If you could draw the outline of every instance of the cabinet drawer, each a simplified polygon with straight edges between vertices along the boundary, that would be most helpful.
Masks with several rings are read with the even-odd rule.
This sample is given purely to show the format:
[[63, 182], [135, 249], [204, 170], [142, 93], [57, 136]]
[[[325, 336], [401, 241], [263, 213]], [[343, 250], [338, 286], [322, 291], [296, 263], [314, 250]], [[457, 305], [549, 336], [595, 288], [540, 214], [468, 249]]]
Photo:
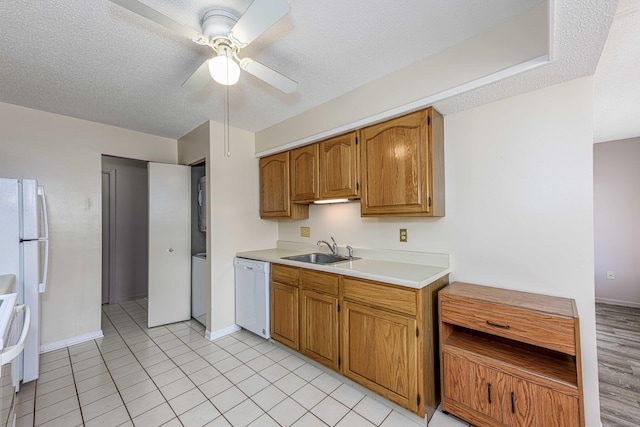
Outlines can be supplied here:
[[376, 282], [353, 279], [345, 277], [343, 280], [344, 285], [343, 294], [345, 299], [355, 301], [382, 308], [414, 316], [417, 314], [417, 295], [415, 290], [391, 286]]
[[474, 300], [464, 300], [460, 301], [442, 300], [441, 305], [441, 317], [444, 322], [530, 344], [572, 355], [576, 355], [575, 344], [574, 319], [567, 318], [546, 313], [532, 311]]
[[324, 273], [312, 270], [303, 269], [301, 273], [302, 280], [300, 285], [304, 288], [311, 289], [337, 296], [338, 295], [339, 281], [339, 276], [331, 273]]
[[298, 287], [299, 268], [286, 266], [278, 264], [271, 264], [271, 280], [275, 282], [286, 284]]

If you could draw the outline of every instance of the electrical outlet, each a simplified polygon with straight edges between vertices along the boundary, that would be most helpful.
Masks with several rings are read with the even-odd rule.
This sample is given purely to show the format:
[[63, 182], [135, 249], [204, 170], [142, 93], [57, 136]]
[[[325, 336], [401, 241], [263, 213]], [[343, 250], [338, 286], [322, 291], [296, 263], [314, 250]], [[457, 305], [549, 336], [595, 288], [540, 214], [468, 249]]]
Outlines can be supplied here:
[[399, 234], [400, 238], [400, 242], [407, 242], [408, 240], [408, 236], [407, 229], [400, 229]]
[[615, 280], [615, 272], [613, 271], [607, 271], [606, 276], [608, 280]]
[[310, 237], [310, 227], [300, 227], [300, 236], [303, 237]]

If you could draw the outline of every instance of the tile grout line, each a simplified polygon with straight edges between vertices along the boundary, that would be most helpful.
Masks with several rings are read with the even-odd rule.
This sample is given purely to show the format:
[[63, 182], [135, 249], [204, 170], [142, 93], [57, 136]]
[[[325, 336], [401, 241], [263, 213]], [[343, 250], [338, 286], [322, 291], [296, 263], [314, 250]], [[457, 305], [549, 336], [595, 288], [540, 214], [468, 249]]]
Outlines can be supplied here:
[[[104, 358], [104, 354], [101, 348], [95, 340], [94, 341], [109, 375], [113, 383], [116, 388], [118, 394], [128, 415], [131, 422], [133, 422], [133, 419], [129, 410], [125, 403], [119, 388], [116, 383], [111, 372], [111, 370], [107, 364], [107, 362]], [[111, 325], [118, 334], [124, 343], [124, 340], [115, 326], [109, 317], [108, 314], [103, 311], [102, 312], [106, 315], [107, 319]], [[83, 420], [84, 423], [84, 417]]]
[[[68, 347], [64, 348], [67, 353], [67, 357], [69, 361], [69, 366], [71, 371], [71, 375], [73, 380], [73, 384], [75, 391], [75, 396], [78, 403], [78, 410], [79, 410], [83, 427], [85, 424], [82, 409], [79, 399], [79, 394], [76, 383], [75, 378], [73, 367], [73, 363], [71, 359], [71, 355]], [[33, 426], [37, 427], [36, 420], [36, 408], [37, 392], [39, 384], [38, 378], [36, 379], [36, 383], [34, 387], [34, 403], [33, 422]], [[73, 412], [73, 410], [46, 421], [45, 423], [47, 423], [55, 419], [55, 418], [59, 418]], [[56, 390], [51, 391], [55, 392]]]
[[[132, 351], [129, 345], [118, 329], [112, 321], [108, 313], [105, 313], [109, 319], [115, 330], [118, 335], [123, 341], [133, 356], [140, 365], [145, 372], [156, 387], [156, 388], [161, 395], [165, 402], [169, 407], [174, 414], [176, 419], [182, 424], [182, 423], [175, 411], [171, 406], [168, 401], [162, 393], [159, 386], [153, 379], [145, 367], [140, 363], [140, 359], [136, 355], [134, 351]], [[125, 308], [118, 302], [118, 305], [142, 332], [146, 335], [153, 341], [153, 338], [148, 335], [140, 326]], [[131, 422], [133, 423], [133, 419], [126, 404], [120, 393], [120, 389], [114, 379], [114, 384], [119, 393], [124, 405], [126, 410], [130, 417]], [[140, 414], [137, 415], [140, 416], [152, 410], [161, 405], [161, 403]], [[158, 346], [161, 352], [173, 362], [172, 358], [170, 357]], [[107, 365], [107, 368], [111, 377], [111, 372]], [[170, 334], [172, 332], [169, 330]], [[139, 305], [139, 303], [135, 302]], [[156, 344], [154, 340], [154, 344]]]

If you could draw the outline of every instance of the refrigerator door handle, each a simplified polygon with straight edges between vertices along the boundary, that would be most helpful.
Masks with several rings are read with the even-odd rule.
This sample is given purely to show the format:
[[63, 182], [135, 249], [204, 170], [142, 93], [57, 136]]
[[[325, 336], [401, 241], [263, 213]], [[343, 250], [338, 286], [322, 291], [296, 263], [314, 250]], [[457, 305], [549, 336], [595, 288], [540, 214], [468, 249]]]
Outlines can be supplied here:
[[42, 282], [38, 284], [38, 289], [39, 293], [44, 293], [46, 290], [48, 271], [49, 252], [48, 229], [48, 219], [46, 203], [46, 198], [44, 188], [45, 187], [39, 186], [37, 188], [37, 193], [41, 200], [41, 204], [43, 225], [43, 236], [38, 239], [40, 241], [44, 243], [44, 258], [43, 263]]
[[43, 237], [42, 235], [39, 240], [48, 239], [48, 219], [46, 203], [46, 198], [45, 191], [43, 186], [37, 186], [37, 194], [41, 201], [41, 205], [43, 224]]
[[38, 289], [39, 293], [44, 293], [46, 290], [48, 272], [49, 250], [49, 240], [41, 240], [44, 244], [44, 259], [43, 263], [42, 282], [38, 284]]
[[0, 355], [0, 365], [4, 365], [10, 362], [18, 356], [23, 350], [25, 346], [27, 336], [29, 331], [31, 319], [30, 310], [27, 305], [19, 305], [15, 307], [15, 315], [22, 311], [25, 312], [23, 328], [19, 339], [16, 344], [5, 349]]

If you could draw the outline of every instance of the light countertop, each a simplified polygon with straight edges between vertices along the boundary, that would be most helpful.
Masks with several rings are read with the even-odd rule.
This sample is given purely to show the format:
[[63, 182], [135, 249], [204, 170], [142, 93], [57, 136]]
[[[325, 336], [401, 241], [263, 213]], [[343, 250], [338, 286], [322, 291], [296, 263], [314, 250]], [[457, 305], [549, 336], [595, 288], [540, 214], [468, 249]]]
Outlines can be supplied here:
[[0, 295], [8, 293], [12, 293], [16, 292], [16, 279], [15, 275], [11, 274], [0, 275]]
[[18, 295], [15, 293], [9, 293], [0, 295], [0, 351], [4, 349], [4, 348], [7, 343], [4, 340], [8, 338], [8, 332], [11, 325], [11, 321], [13, 317], [14, 311], [16, 304]]
[[[238, 257], [270, 262], [366, 279], [389, 283], [412, 288], [419, 289], [450, 273], [449, 255], [398, 251], [364, 249], [354, 248], [354, 257], [361, 257], [361, 259], [339, 263], [321, 265], [284, 259], [281, 258], [315, 252], [328, 252], [313, 246], [304, 247], [298, 244], [279, 241], [276, 248], [236, 253]], [[345, 248], [340, 248], [340, 253], [343, 254]]]

